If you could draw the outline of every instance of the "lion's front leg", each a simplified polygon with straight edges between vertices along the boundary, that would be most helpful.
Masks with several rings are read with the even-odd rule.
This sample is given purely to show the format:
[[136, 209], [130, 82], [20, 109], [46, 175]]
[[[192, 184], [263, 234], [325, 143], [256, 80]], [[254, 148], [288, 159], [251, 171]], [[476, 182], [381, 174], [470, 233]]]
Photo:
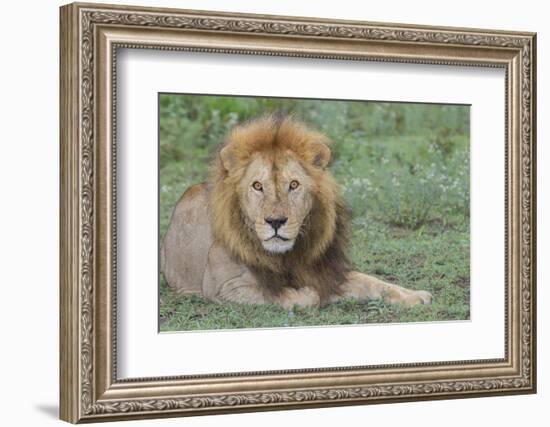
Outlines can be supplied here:
[[268, 293], [259, 285], [254, 276], [247, 267], [234, 261], [222, 246], [216, 243], [210, 249], [202, 286], [202, 292], [205, 297], [212, 301], [219, 303], [229, 302], [241, 304], [273, 304], [281, 306], [287, 310], [292, 308], [296, 305], [304, 307], [319, 307], [320, 297], [316, 291], [308, 287], [297, 289], [286, 287], [277, 294]]
[[209, 251], [207, 263], [203, 279], [202, 290], [203, 296], [212, 301], [218, 303], [231, 302], [241, 304], [264, 304], [268, 302], [264, 294], [258, 285], [254, 277], [245, 266], [232, 260], [225, 250], [221, 245], [214, 243]]
[[409, 306], [420, 304], [431, 304], [432, 296], [429, 292], [412, 290], [393, 284], [387, 283], [372, 276], [357, 272], [352, 272], [348, 274], [348, 280], [342, 287], [342, 295], [333, 299], [333, 301], [345, 297], [353, 297], [359, 299], [383, 299], [385, 303], [402, 304]]

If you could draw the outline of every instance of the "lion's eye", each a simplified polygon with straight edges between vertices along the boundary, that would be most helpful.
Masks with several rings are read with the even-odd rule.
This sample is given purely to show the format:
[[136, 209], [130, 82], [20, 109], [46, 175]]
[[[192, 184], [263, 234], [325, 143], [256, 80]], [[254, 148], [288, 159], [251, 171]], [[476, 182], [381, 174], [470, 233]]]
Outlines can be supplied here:
[[257, 191], [263, 191], [263, 187], [261, 183], [259, 181], [255, 181], [252, 185], [253, 188]]
[[298, 181], [294, 180], [293, 179], [290, 183], [289, 188], [290, 190], [294, 190], [298, 188], [300, 184], [299, 183]]

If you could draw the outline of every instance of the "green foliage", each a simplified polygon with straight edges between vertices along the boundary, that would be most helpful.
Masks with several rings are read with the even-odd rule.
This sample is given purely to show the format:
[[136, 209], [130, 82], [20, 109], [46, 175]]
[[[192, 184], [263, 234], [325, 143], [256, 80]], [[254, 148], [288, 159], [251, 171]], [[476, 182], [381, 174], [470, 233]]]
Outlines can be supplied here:
[[429, 290], [435, 296], [432, 306], [408, 308], [376, 302], [345, 301], [317, 310], [297, 310], [290, 314], [274, 306], [256, 307], [212, 304], [198, 297], [181, 296], [169, 289], [161, 277], [161, 330], [177, 330], [261, 327], [464, 319], [469, 318], [469, 107], [462, 106], [389, 103], [182, 95], [160, 95], [160, 231], [162, 239], [167, 228], [172, 210], [184, 190], [190, 185], [207, 180], [208, 167], [227, 131], [237, 123], [276, 110], [286, 111], [327, 134], [333, 140], [331, 169], [353, 213], [351, 257], [355, 269], [410, 288]]

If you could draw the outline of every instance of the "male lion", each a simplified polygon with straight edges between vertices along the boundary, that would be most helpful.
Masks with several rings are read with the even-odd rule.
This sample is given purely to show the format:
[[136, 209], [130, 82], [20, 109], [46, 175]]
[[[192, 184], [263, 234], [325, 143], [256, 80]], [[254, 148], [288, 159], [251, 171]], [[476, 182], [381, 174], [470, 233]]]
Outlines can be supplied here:
[[410, 290], [352, 270], [347, 257], [349, 215], [336, 183], [327, 167], [331, 156], [328, 138], [292, 118], [269, 115], [235, 127], [229, 134], [215, 162], [209, 183], [193, 185], [183, 195], [174, 210], [161, 252], [161, 267], [168, 285], [184, 293], [197, 293], [216, 303], [276, 304], [288, 309], [294, 306], [321, 306], [344, 297], [363, 299], [383, 298], [385, 302], [412, 305], [431, 302], [432, 295], [425, 291]]

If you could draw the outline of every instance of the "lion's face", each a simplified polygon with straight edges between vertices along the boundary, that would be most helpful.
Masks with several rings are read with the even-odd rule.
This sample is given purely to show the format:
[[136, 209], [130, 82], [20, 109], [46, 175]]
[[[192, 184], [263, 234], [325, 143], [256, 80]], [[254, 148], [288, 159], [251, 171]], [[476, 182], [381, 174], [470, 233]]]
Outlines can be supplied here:
[[295, 155], [288, 150], [273, 156], [264, 155], [257, 153], [253, 156], [239, 184], [239, 196], [241, 208], [248, 226], [253, 229], [265, 250], [274, 254], [286, 253], [292, 249], [300, 232], [303, 223], [311, 209], [313, 200], [311, 192], [313, 183]]
[[[286, 263], [295, 255], [304, 263], [310, 263], [322, 256], [335, 240], [340, 217], [345, 212], [344, 205], [328, 166], [331, 156], [329, 147], [330, 141], [326, 136], [289, 117], [280, 119], [271, 114], [237, 126], [229, 132], [213, 168], [210, 186], [212, 190], [210, 201], [214, 236], [236, 257], [248, 265], [284, 271]], [[345, 241], [339, 235], [337, 242]]]

